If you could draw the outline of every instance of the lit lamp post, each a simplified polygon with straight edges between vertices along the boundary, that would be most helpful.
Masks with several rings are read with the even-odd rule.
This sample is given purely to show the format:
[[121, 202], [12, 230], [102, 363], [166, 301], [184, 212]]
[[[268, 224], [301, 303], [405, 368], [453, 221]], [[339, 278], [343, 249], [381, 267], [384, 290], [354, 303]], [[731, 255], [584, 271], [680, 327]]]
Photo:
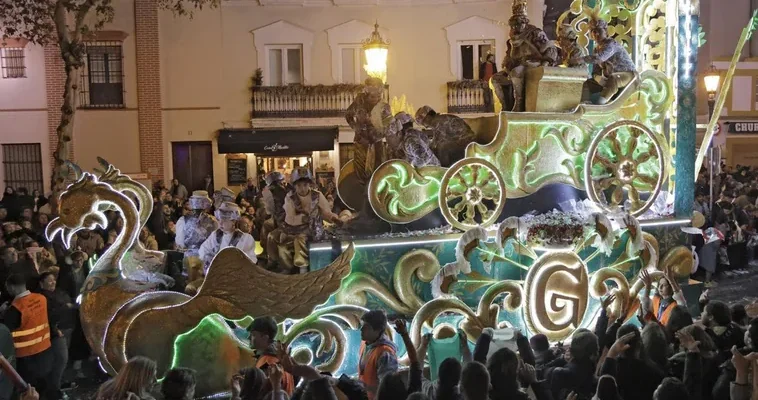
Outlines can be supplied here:
[[[716, 97], [720, 84], [720, 74], [712, 64], [710, 70], [704, 77], [704, 82], [708, 96], [709, 118], [709, 122], [713, 117]], [[709, 210], [712, 214], [713, 205], [714, 185], [714, 168], [718, 168], [715, 164], [714, 153], [712, 144], [713, 140], [708, 143], [709, 159], [709, 193], [710, 197], [709, 202]]]
[[384, 41], [380, 34], [378, 22], [374, 27], [375, 29], [369, 38], [363, 42], [363, 49], [365, 56], [366, 63], [364, 67], [368, 76], [381, 79], [384, 84], [387, 80], [387, 61], [389, 45], [389, 41]]

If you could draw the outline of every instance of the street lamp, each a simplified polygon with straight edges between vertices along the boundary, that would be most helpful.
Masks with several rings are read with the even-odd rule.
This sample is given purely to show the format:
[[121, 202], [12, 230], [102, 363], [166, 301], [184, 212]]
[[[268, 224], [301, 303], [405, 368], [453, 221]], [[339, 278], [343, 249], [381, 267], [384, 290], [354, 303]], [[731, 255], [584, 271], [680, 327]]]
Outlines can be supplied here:
[[[716, 95], [719, 89], [721, 76], [712, 63], [709, 71], [704, 77], [704, 82], [708, 96], [709, 118], [709, 122], [713, 117], [716, 99]], [[712, 143], [713, 139], [708, 143], [709, 159], [709, 210], [712, 214], [713, 207], [714, 185], [714, 169], [719, 167], [715, 164], [717, 161], [714, 156], [714, 151]]]
[[366, 65], [364, 65], [365, 72], [371, 77], [381, 79], [383, 83], [386, 83], [387, 77], [387, 60], [389, 45], [389, 41], [384, 41], [380, 34], [378, 22], [374, 26], [375, 29], [369, 38], [363, 42], [363, 50], [365, 55]]
[[715, 103], [715, 98], [719, 88], [721, 78], [720, 74], [716, 69], [714, 65], [711, 65], [709, 72], [704, 76], [704, 81], [707, 93], [708, 93], [709, 117], [711, 119], [714, 111]]

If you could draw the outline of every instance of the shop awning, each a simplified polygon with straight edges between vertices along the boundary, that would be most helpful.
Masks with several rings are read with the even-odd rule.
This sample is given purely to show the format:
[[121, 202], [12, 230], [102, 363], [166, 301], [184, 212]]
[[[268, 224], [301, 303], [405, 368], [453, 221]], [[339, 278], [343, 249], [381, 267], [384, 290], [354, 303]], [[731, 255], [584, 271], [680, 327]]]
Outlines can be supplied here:
[[300, 155], [317, 151], [326, 151], [334, 149], [335, 140], [338, 134], [338, 127], [320, 127], [316, 128], [276, 128], [254, 129], [220, 129], [218, 137], [218, 153], [222, 154], [233, 153], [253, 153], [272, 156], [287, 156]]

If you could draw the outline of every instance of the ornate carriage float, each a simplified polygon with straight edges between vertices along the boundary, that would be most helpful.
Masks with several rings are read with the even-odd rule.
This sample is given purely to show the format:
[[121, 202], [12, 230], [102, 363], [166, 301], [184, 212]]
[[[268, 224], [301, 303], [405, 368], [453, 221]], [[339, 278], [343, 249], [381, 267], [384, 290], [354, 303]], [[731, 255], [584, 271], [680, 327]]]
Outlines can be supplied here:
[[[634, 216], [640, 216], [650, 208], [666, 182], [671, 161], [668, 141], [663, 133], [667, 115], [673, 99], [671, 84], [664, 74], [646, 70], [606, 105], [578, 104], [587, 73], [566, 68], [537, 67], [527, 74], [527, 112], [500, 112], [499, 128], [490, 142], [483, 145], [472, 143], [466, 148], [466, 157], [448, 168], [434, 167], [415, 168], [403, 160], [388, 160], [375, 171], [368, 186], [370, 204], [377, 215], [387, 222], [401, 224], [413, 222], [438, 208], [449, 224], [463, 231], [476, 226], [488, 226], [499, 220], [507, 199], [529, 196], [546, 185], [556, 183], [568, 184], [585, 191], [587, 195], [601, 210], [610, 211], [621, 206]], [[479, 132], [480, 139], [489, 132]]]

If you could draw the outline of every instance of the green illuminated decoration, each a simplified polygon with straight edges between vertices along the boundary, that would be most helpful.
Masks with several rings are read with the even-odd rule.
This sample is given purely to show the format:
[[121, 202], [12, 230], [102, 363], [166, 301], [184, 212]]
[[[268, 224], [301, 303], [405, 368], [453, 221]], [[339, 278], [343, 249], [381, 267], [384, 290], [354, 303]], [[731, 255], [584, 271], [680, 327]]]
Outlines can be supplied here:
[[506, 198], [506, 188], [502, 178], [494, 165], [484, 159], [474, 158], [465, 158], [452, 165], [450, 169], [444, 175], [439, 193], [439, 204], [445, 218], [455, 227], [463, 230], [479, 226], [488, 226], [496, 221], [503, 209]]
[[224, 318], [217, 314], [211, 314], [202, 319], [198, 325], [189, 331], [176, 337], [173, 345], [174, 349], [171, 367], [191, 366], [196, 371], [197, 383], [198, 387], [217, 387], [219, 382], [230, 382], [233, 375], [242, 368], [254, 366], [254, 352], [248, 345], [236, 338], [233, 331]]
[[[290, 328], [285, 331], [283, 325], [279, 330], [278, 340], [285, 344], [292, 344], [292, 355], [299, 362], [306, 364], [312, 364], [321, 371], [335, 373], [341, 369], [348, 349], [348, 340], [345, 334], [345, 329], [358, 330], [361, 324], [360, 319], [367, 309], [359, 306], [349, 305], [338, 305], [322, 308], [315, 311], [307, 317], [294, 323]], [[308, 334], [315, 334], [319, 336], [318, 345], [314, 354], [310, 345], [296, 343], [299, 337]], [[324, 360], [316, 363], [317, 359]]]
[[392, 160], [382, 164], [373, 174], [369, 186], [369, 199], [370, 203], [378, 215], [385, 220], [398, 223], [407, 223], [418, 219], [432, 211], [437, 207], [437, 194], [440, 188], [440, 182], [446, 169], [439, 167], [422, 167], [417, 170], [410, 164], [401, 160]]
[[[607, 127], [595, 138], [588, 151], [588, 158], [585, 165], [585, 183], [589, 198], [607, 211], [623, 205], [625, 192], [628, 196], [631, 209], [639, 215], [651, 207], [662, 187], [666, 174], [667, 155], [664, 149], [665, 138], [654, 133], [643, 124], [632, 121], [621, 121]], [[612, 192], [606, 205], [599, 197], [606, 191]], [[651, 193], [646, 199], [642, 199], [640, 193]]]
[[601, 17], [609, 22], [608, 34], [621, 44], [629, 51], [633, 51], [633, 38], [635, 31], [635, 16], [642, 0], [622, 0], [618, 1], [598, 0], [574, 0], [567, 11], [557, 21], [558, 28], [564, 24], [570, 24], [577, 33], [578, 44], [588, 50], [591, 43], [589, 31], [589, 21], [593, 14]]
[[[248, 344], [237, 337], [231, 326], [241, 327], [252, 322], [251, 316], [235, 321], [228, 321], [218, 314], [211, 314], [202, 319], [198, 325], [177, 337], [173, 344], [174, 351], [170, 368], [183, 367], [190, 367], [197, 372], [198, 386], [203, 387], [215, 387], [220, 382], [229, 382], [234, 374], [241, 369], [254, 366], [255, 354]], [[292, 354], [299, 363], [313, 364], [322, 371], [335, 372], [341, 369], [348, 349], [348, 340], [344, 331], [359, 329], [361, 316], [368, 310], [362, 307], [351, 305], [335, 305], [318, 309], [306, 318], [295, 321], [287, 330], [284, 323], [280, 324], [277, 339], [286, 345], [292, 345]], [[309, 339], [304, 343], [298, 342], [298, 338], [312, 334], [318, 335], [319, 339], [315, 351], [307, 344], [313, 341]], [[316, 362], [317, 358], [323, 362]]]

